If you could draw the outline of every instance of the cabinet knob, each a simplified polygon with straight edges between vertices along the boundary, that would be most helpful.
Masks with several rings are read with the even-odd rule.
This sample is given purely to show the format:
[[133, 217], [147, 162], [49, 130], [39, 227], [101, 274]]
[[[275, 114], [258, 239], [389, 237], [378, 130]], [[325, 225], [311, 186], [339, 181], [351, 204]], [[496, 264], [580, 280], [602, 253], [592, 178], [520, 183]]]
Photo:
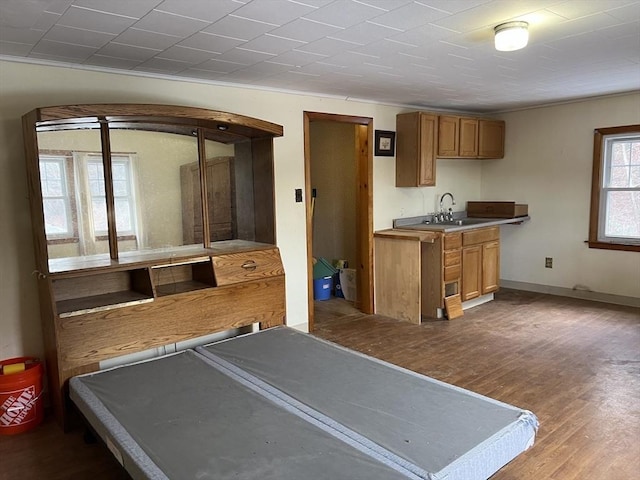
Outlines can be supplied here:
[[244, 263], [241, 266], [243, 269], [251, 271], [255, 270], [257, 268], [257, 264], [256, 262], [252, 260], [249, 260]]

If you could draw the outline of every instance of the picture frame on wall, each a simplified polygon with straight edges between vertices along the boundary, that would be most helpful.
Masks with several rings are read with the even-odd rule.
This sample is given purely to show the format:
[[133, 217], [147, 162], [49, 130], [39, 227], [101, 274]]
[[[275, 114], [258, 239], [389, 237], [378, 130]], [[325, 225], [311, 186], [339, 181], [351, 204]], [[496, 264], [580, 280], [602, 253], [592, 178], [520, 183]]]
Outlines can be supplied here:
[[375, 156], [395, 156], [395, 137], [396, 133], [393, 131], [375, 130]]

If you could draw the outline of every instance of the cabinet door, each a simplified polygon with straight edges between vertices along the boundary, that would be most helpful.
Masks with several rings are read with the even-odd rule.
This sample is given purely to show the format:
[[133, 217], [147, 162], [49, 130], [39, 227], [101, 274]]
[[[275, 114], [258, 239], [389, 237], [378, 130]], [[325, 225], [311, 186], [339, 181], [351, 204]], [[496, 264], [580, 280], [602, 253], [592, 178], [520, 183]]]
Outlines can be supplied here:
[[[217, 157], [206, 161], [207, 176], [207, 189], [208, 219], [211, 241], [229, 240], [234, 238], [235, 218], [233, 200], [234, 196], [233, 173], [233, 157]], [[197, 163], [181, 165], [182, 212], [183, 230], [183, 240], [185, 244], [204, 243], [203, 232], [202, 201], [201, 197], [199, 168]]]
[[459, 153], [459, 157], [469, 157], [474, 158], [478, 156], [478, 120], [474, 118], [460, 118], [460, 130]]
[[498, 240], [493, 242], [489, 242], [482, 245], [482, 294], [485, 294], [497, 291], [499, 289], [500, 253]]
[[435, 148], [437, 125], [436, 116], [432, 115], [420, 114], [420, 143], [419, 182], [419, 186], [435, 186]]
[[460, 136], [459, 131], [460, 121], [460, 117], [454, 116], [438, 116], [438, 146], [437, 151], [439, 157], [457, 157], [459, 154], [459, 140]]
[[399, 114], [396, 118], [397, 141], [396, 160], [396, 186], [400, 187], [421, 186], [435, 186], [435, 147], [437, 128], [437, 116], [420, 112], [414, 112], [406, 114]]
[[479, 126], [478, 155], [483, 158], [504, 158], [504, 148], [505, 122], [497, 120], [485, 120], [479, 119]]
[[480, 296], [481, 292], [482, 266], [482, 247], [478, 245], [476, 246], [466, 247], [462, 249], [462, 283], [461, 296], [463, 302]]

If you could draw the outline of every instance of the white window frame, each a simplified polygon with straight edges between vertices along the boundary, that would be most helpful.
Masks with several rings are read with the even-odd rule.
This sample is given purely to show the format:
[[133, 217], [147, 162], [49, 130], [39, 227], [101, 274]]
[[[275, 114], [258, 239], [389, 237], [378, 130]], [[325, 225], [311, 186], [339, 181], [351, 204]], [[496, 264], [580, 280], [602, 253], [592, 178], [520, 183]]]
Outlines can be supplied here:
[[[64, 196], [54, 198], [63, 198], [65, 202], [67, 225], [67, 232], [51, 234], [46, 234], [48, 244], [58, 243], [77, 242], [81, 238], [93, 244], [99, 240], [105, 240], [108, 236], [108, 230], [97, 229], [93, 216], [93, 201], [96, 197], [89, 188], [88, 167], [89, 163], [99, 163], [101, 167], [103, 162], [101, 153], [73, 152], [60, 153], [43, 150], [39, 155], [40, 162], [53, 161], [62, 165], [64, 188]], [[141, 233], [141, 229], [138, 223], [139, 213], [136, 207], [136, 193], [137, 187], [134, 169], [134, 154], [119, 153], [112, 155], [112, 166], [116, 164], [125, 165], [128, 183], [126, 195], [115, 195], [115, 200], [124, 199], [128, 203], [131, 229], [123, 230], [117, 230], [118, 239], [130, 239], [138, 241]], [[86, 196], [80, 195], [80, 190], [84, 190]], [[102, 200], [106, 204], [106, 196], [101, 196]], [[80, 235], [79, 230], [84, 229], [84, 234]], [[90, 248], [85, 245], [82, 250]], [[47, 198], [43, 193], [43, 201]]]
[[640, 125], [632, 125], [628, 126], [614, 127], [596, 129], [594, 136], [593, 176], [592, 183], [590, 228], [588, 245], [593, 248], [640, 251], [640, 237], [624, 237], [609, 235], [606, 232], [608, 205], [608, 193], [613, 192], [640, 192], [640, 185], [631, 185], [624, 187], [608, 187], [611, 171], [611, 154], [613, 145], [618, 141], [640, 141]]
[[41, 189], [44, 203], [48, 199], [59, 199], [63, 201], [64, 205], [66, 221], [66, 231], [57, 233], [46, 233], [47, 239], [52, 241], [67, 240], [73, 241], [77, 239], [77, 231], [74, 227], [74, 217], [75, 213], [72, 204], [73, 186], [69, 184], [69, 172], [68, 157], [64, 155], [47, 154], [39, 156], [40, 167], [41, 183], [48, 180], [41, 177], [46, 170], [42, 168], [42, 163], [45, 162], [59, 164], [61, 172], [62, 194], [58, 196], [45, 194], [46, 188]]
[[[123, 200], [128, 204], [130, 223], [130, 229], [120, 229], [116, 227], [118, 238], [125, 237], [136, 237], [138, 229], [137, 226], [137, 217], [135, 195], [135, 185], [133, 172], [131, 155], [121, 154], [113, 154], [111, 158], [112, 169], [117, 165], [124, 165], [127, 177], [127, 193], [124, 195], [117, 194], [114, 188], [114, 201]], [[87, 155], [86, 160], [87, 166], [92, 163], [102, 165], [102, 157], [99, 155]], [[92, 205], [94, 199], [101, 198], [106, 207], [106, 195], [94, 195], [90, 188], [88, 188], [89, 202]], [[105, 229], [98, 230], [94, 221], [93, 226], [95, 237], [103, 237], [108, 235], [108, 231]], [[116, 224], [118, 223], [117, 206], [116, 208]], [[87, 170], [86, 168], [88, 182], [88, 167]]]

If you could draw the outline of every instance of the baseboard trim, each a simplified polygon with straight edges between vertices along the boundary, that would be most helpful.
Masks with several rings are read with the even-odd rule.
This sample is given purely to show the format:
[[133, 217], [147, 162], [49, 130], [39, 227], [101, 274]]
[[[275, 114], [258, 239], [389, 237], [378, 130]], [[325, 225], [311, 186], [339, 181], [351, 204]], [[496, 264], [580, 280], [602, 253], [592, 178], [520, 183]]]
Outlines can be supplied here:
[[500, 282], [501, 287], [535, 292], [581, 299], [601, 302], [640, 308], [640, 298], [597, 292], [586, 290], [576, 290], [569, 288], [559, 287], [525, 282], [506, 280], [501, 279]]

